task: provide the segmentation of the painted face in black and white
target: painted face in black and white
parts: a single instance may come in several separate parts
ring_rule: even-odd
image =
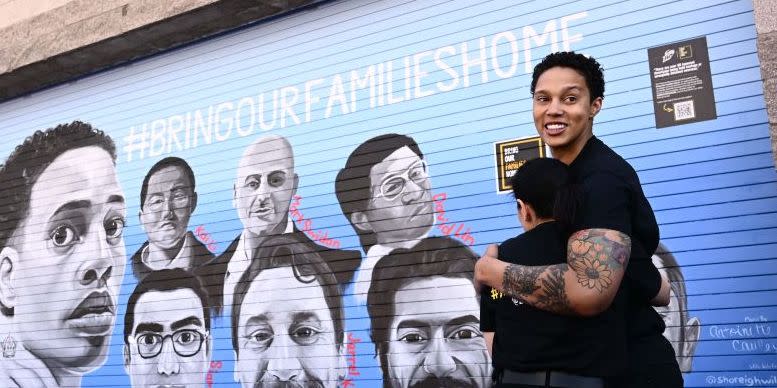
[[[186,233],[190,217],[196,204],[196,197],[193,191],[192,185],[182,168],[175,166],[168,166],[154,173],[148,181],[145,201],[140,213],[141,224],[147,235],[150,243],[161,249],[169,249],[181,242]]]
[[[678,364],[682,372],[687,372],[691,371],[693,358],[700,333],[700,320],[696,317],[689,317],[687,311],[687,300],[682,300],[679,298],[687,298],[685,294],[681,295],[679,285],[670,280],[671,284],[669,306],[654,307],[664,321],[666,328],[663,334],[666,339],[670,342],[674,350]],[[669,271],[680,271],[680,268],[667,268],[662,259],[659,255],[653,255],[652,260],[657,269],[669,279],[673,278],[668,275]]]
[[[132,336],[128,338],[129,345],[125,345],[125,369],[130,377],[133,387],[199,387],[203,385],[208,369],[211,354],[210,335],[206,329],[202,303],[193,290],[183,288],[169,291],[149,291],[140,296],[134,309]]]
[[[298,179],[294,169],[293,153],[290,145],[285,138],[278,136],[269,136],[257,140],[246,149],[240,161],[234,186],[234,193],[233,204],[243,225],[244,231],[248,233],[253,237],[280,234],[285,231],[291,199],[296,191]]]
[[[321,285],[315,280],[309,283],[298,282],[291,266],[264,270],[254,279],[243,300],[238,323],[238,350],[236,356],[235,379],[240,382],[243,388],[258,387],[336,387],[344,372],[345,361],[342,349],[335,337],[332,317]]]
[[[402,388],[431,387],[487,387],[490,383],[490,361],[483,336],[479,329],[479,304],[471,281],[464,278],[432,277],[411,282],[397,290],[394,298],[395,318],[391,321],[387,362],[391,387]]]
[[[408,147],[406,146],[398,149],[372,168],[370,172],[371,194],[368,209],[363,212],[356,212],[353,220],[356,227],[373,232],[379,244],[389,244],[419,239],[429,232],[434,222],[433,203],[431,197],[431,185],[426,163]]]
[[[52,369],[56,369],[72,375],[79,375],[97,368],[105,361],[116,317],[117,298],[125,266],[125,248],[123,238],[125,219],[125,203],[111,156],[102,148],[94,146],[69,150],[56,158],[42,173],[32,187],[28,215],[16,230],[9,248],[17,256],[13,288],[15,293],[14,318],[16,329],[25,348]]]

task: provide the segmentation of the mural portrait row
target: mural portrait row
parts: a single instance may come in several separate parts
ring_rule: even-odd
[[[348,320],[362,318],[348,311],[356,305],[366,311],[373,351],[363,356],[377,360],[384,387],[488,387],[491,383],[491,363],[480,327],[480,307],[472,277],[477,254],[460,239],[435,235],[435,212],[429,166],[419,144],[410,136],[392,133],[372,137],[351,149],[330,190],[362,246],[332,248],[315,242],[289,215],[300,182],[290,141],[276,134],[257,136],[235,161],[236,170],[222,190],[231,192],[233,214],[243,227],[222,252],[216,253],[193,232],[189,219],[206,204],[198,203],[197,175],[185,159],[173,156],[160,159],[145,174],[138,197],[127,195],[120,186],[116,166],[116,148],[110,136],[86,123],[76,121],[33,133],[7,157],[0,171],[0,328],[4,354],[0,361],[0,387],[79,387],[83,376],[104,365],[109,354],[121,354],[122,368],[133,386],[204,386],[217,349],[231,349],[235,370],[222,372],[242,387],[349,387]],[[682,369],[688,372],[699,335],[699,319],[689,316],[683,275],[673,255],[662,245],[653,260],[672,282],[671,305],[660,310]],[[129,208],[138,208],[139,225],[146,240],[134,253],[127,254],[124,240]],[[123,324],[123,343],[110,343],[116,323]],[[229,337],[217,337],[214,321],[228,326]],[[121,284],[133,284],[129,295],[120,295]],[[128,204],[128,198],[139,198],[139,204]],[[120,299],[127,302],[120,317]],[[358,382],[372,387],[378,382]]]

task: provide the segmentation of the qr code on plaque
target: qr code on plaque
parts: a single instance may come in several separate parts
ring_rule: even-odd
[[[675,121],[686,120],[695,118],[695,114],[694,101],[689,99],[688,101],[678,102],[673,104],[674,110],[674,115]]]

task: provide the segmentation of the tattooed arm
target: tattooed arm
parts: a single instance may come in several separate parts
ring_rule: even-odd
[[[575,233],[569,238],[567,248],[567,263],[547,266],[526,266],[502,262],[496,258],[497,250],[490,247],[476,265],[476,282],[484,283],[537,308],[559,314],[572,315],[593,316],[607,309],[614,299],[627,266],[631,247],[630,237],[620,232],[608,229],[586,229]]]

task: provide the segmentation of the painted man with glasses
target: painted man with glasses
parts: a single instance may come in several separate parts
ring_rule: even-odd
[[[195,179],[193,171],[185,160],[175,157],[169,157],[161,160],[152,166],[143,181],[140,197],[141,208],[139,213],[140,223],[149,239],[132,257],[133,274],[140,280],[152,271],[173,268],[180,268],[194,270],[213,260],[214,256],[191,232],[187,231],[189,220],[197,204],[197,194],[195,190]]]
[[[366,299],[373,268],[381,258],[397,248],[409,249],[429,234],[434,222],[434,215],[428,167],[417,144],[411,137],[397,134],[386,134],[369,139],[356,148],[347,159],[345,167],[338,173],[336,181],[336,194],[343,212],[359,236],[366,258],[362,263],[356,280],[355,294],[361,301]]]
[[[207,296],[199,281],[187,271],[180,269],[166,269],[152,272],[141,280],[129,298],[124,327],[124,365],[133,387],[200,387],[204,384],[209,364],[212,349],[210,335],[210,313],[207,307]]]
[[[261,387],[330,388],[339,387],[346,373],[344,334],[344,317],[341,290],[337,280],[318,253],[296,235],[288,234],[269,238],[258,250],[235,288],[234,303],[231,310],[232,340],[236,363],[234,369],[235,379],[244,388]]]

